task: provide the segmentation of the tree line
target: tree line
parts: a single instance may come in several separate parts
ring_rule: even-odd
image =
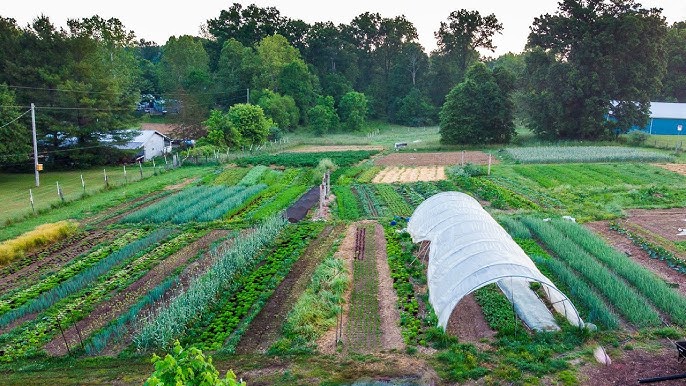
[[[205,144],[230,147],[254,145],[301,126],[309,126],[318,134],[359,130],[368,118],[411,126],[440,124],[444,143],[479,143],[508,142],[514,135],[514,120],[546,139],[605,139],[647,121],[648,101],[686,101],[686,22],[668,26],[660,9],[646,9],[633,0],[561,0],[557,11],[534,19],[525,51],[488,59],[479,53],[494,50],[493,37],[504,29],[494,14],[483,15],[477,11],[459,10],[450,13],[435,32],[438,48],[428,53],[419,43],[416,28],[404,15],[391,18],[366,11],[345,24],[326,22],[309,23],[286,17],[275,8],[235,4],[204,24],[200,36],[173,36],[163,45],[139,39],[116,19],[94,17],[68,21],[66,29],[56,27],[44,15],[22,28],[13,19],[0,17],[0,162],[9,165],[25,162],[31,143],[25,119],[9,122],[25,112],[28,103],[36,103],[41,148],[54,163],[87,165],[113,159],[117,155],[102,145],[103,138],[112,143],[127,140],[128,131],[121,130],[136,124],[135,106],[143,94],[165,99],[176,106],[173,117],[178,138],[202,138]]]

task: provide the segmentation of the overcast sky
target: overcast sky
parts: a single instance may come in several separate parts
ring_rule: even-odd
[[[309,23],[320,21],[331,21],[337,24],[350,22],[354,17],[366,11],[378,12],[384,17],[403,15],[417,27],[420,42],[428,52],[437,46],[433,34],[452,11],[459,9],[477,10],[483,15],[494,13],[504,27],[503,34],[495,37],[496,55],[508,52],[519,52],[523,50],[529,30],[534,18],[545,13],[553,13],[557,7],[557,0],[459,0],[455,1],[439,0],[354,0],[332,1],[265,0],[243,1],[191,0],[178,7],[171,1],[166,2],[139,0],[90,1],[58,0],[35,0],[29,1],[1,0],[0,5],[0,16],[15,18],[22,27],[41,14],[46,14],[57,26],[64,26],[67,19],[87,17],[97,14],[106,19],[112,17],[120,19],[129,30],[133,30],[137,37],[163,44],[172,35],[199,35],[199,26],[211,18],[216,18],[222,9],[227,9],[235,2],[247,5],[254,3],[261,7],[274,6],[285,16],[294,19],[301,19]],[[686,20],[686,0],[639,0],[645,7],[660,7],[669,23]]]

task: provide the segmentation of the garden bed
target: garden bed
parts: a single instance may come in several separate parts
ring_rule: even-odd
[[[681,231],[686,229],[686,208],[674,208],[672,209],[659,209],[655,210],[639,209],[635,209],[627,211],[628,217],[626,222],[637,225],[647,230],[672,241],[686,241],[686,233]],[[684,235],[679,235],[679,233],[685,233]]]
[[[464,163],[479,164],[484,165],[488,164],[489,154],[479,151],[466,151],[462,152],[441,152],[429,153],[399,152],[393,153],[379,158],[374,161],[375,165],[386,166],[450,166],[460,164],[464,161]],[[494,156],[490,161],[494,164],[499,162]]]
[[[383,169],[373,178],[373,183],[405,183],[421,181],[434,181],[445,180],[446,178],[444,167],[440,166],[407,167],[391,166]]]

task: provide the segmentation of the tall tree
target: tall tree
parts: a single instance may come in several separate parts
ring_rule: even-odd
[[[15,168],[19,168],[23,165],[28,165],[29,154],[31,153],[31,146],[30,129],[28,124],[29,120],[26,114],[24,119],[20,118],[25,111],[22,111],[18,108],[11,106],[16,106],[15,93],[4,84],[0,84],[0,166]]]
[[[181,138],[198,138],[206,134],[202,121],[206,118],[212,103],[210,87],[211,83],[209,68],[209,59],[201,41],[197,38],[186,35],[178,37],[171,36],[164,47],[159,67],[159,78],[161,87],[171,104],[177,104],[178,107],[169,106],[168,110],[178,110],[175,116],[175,135]]]
[[[245,46],[252,47],[266,37],[281,32],[288,20],[281,16],[280,11],[273,7],[261,8],[254,4],[252,4],[244,8],[240,3],[235,3],[227,10],[221,10],[220,14],[217,18],[208,20],[205,27],[207,34],[213,37],[222,48],[224,42],[232,38],[240,42]],[[289,28],[295,29],[292,25]]]
[[[527,45],[529,49],[540,48],[541,52],[532,51],[532,56],[527,62],[527,72],[532,75],[530,84],[532,129],[539,134],[561,138],[593,139],[607,137],[635,126],[643,126],[647,122],[650,99],[657,94],[665,71],[664,44],[666,24],[659,9],[644,9],[633,0],[565,0],[560,2],[558,11],[553,15],[547,14],[535,19]],[[612,120],[605,119],[609,111],[612,115]]]
[[[447,144],[467,144],[508,143],[514,134],[514,126],[512,120],[512,106],[509,100],[510,83],[507,75],[501,73],[496,75],[482,63],[475,63],[468,71],[463,82],[454,87],[447,96],[446,101],[440,112],[440,126],[441,142]]]
[[[458,60],[460,70],[464,73],[469,63],[469,59],[475,56],[476,49],[481,48],[493,51],[495,47],[492,40],[494,35],[501,32],[503,27],[494,14],[483,16],[477,11],[470,11],[462,9],[450,13],[447,22],[441,22],[439,29],[435,34],[440,52],[449,55]]]
[[[660,99],[665,101],[686,103],[686,21],[672,24],[668,31],[665,45],[667,66],[662,89],[660,93]]]

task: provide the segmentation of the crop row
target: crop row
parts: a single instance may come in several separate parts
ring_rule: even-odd
[[[308,286],[289,313],[283,327],[283,337],[270,347],[269,353],[312,353],[316,348],[317,339],[327,331],[336,326],[336,321],[342,312],[342,306],[345,300],[343,296],[350,283],[350,274],[347,270],[342,260],[333,256],[338,246],[334,245],[328,255],[315,270]]]
[[[60,300],[84,288],[103,274],[153,245],[159,242],[170,235],[171,231],[165,229],[161,229],[150,234],[142,239],[135,241],[101,260],[96,264],[47,291],[42,293],[37,297],[18,308],[16,308],[4,314],[0,318],[0,326],[5,326],[27,314],[39,312],[48,308]]]
[[[232,186],[238,184],[244,176],[248,173],[250,169],[246,168],[239,168],[231,167],[226,169],[217,175],[211,177],[211,180],[207,181],[215,185],[219,185]]]
[[[473,177],[459,172],[459,168],[448,168],[447,171],[451,180],[458,187],[479,197],[484,200],[489,201],[494,208],[503,209],[511,208],[516,209],[539,209],[538,205],[513,191],[498,185],[485,177]]]
[[[558,163],[581,162],[628,162],[632,161],[653,162],[670,162],[674,158],[665,154],[645,149],[610,146],[537,146],[535,147],[507,148],[505,150],[512,158],[522,163]]]
[[[569,221],[550,221],[555,228],[580,245],[589,253],[637,289],[659,309],[669,315],[673,322],[681,326],[686,326],[686,299],[680,295],[652,272],[630,259],[624,254],[607,245],[603,240],[585,228]]]
[[[410,216],[412,213],[412,209],[402,197],[394,190],[392,186],[383,184],[376,184],[374,186],[378,194],[383,200],[393,215],[406,216]]]
[[[414,190],[408,185],[394,185],[394,187],[398,193],[402,196],[409,205],[413,207],[417,207],[419,205],[423,202],[425,198]]]
[[[261,155],[241,158],[236,160],[236,164],[240,166],[255,165],[279,165],[287,167],[308,167],[313,168],[317,166],[322,159],[329,159],[335,164],[340,167],[350,166],[370,157],[379,151],[345,151],[343,152],[324,152],[302,153],[283,153],[272,155]]]
[[[531,218],[523,218],[523,222],[547,247],[573,269],[579,273],[611,302],[627,320],[640,327],[649,326],[656,326],[661,324],[659,316],[655,310],[647,305],[647,299],[605,266],[598,261],[599,256],[592,255],[578,242],[583,240],[573,239],[548,222]]]
[[[257,184],[262,176],[269,168],[263,165],[258,165],[254,167],[240,180],[239,185],[247,186],[251,186]]]
[[[386,215],[384,208],[380,205],[380,201],[374,192],[372,188],[368,185],[353,185],[353,192],[355,192],[367,217],[382,217]]]
[[[298,169],[288,169],[279,176],[280,177],[266,189],[252,199],[249,204],[242,209],[239,216],[235,216],[232,220],[237,221],[251,219],[253,214],[263,206],[268,205],[273,201],[276,200],[278,195],[293,186],[306,184],[307,181],[311,175],[309,172]]]
[[[337,212],[338,217],[343,220],[356,220],[360,218],[362,210],[361,209],[360,204],[355,195],[352,191],[350,185],[342,185],[338,186],[334,186],[332,190],[334,195],[336,196]]]
[[[298,184],[290,187],[280,193],[271,201],[260,207],[251,214],[251,219],[259,221],[283,210],[309,189],[307,185]]]
[[[67,328],[88,315],[93,309],[95,305],[107,300],[113,294],[124,290],[146,273],[149,269],[193,239],[193,234],[183,233],[158,246],[139,257],[131,259],[117,269],[106,272],[87,287],[59,301],[41,313],[33,320],[23,324],[0,337],[0,361],[11,361],[21,357],[29,357],[39,354],[43,345],[56,337],[59,332],[58,328]]]
[[[93,267],[106,257],[124,247],[145,233],[140,230],[133,230],[107,244],[100,244],[87,253],[76,258],[63,268],[34,284],[5,296],[0,301],[0,314],[4,314],[10,310],[20,307],[29,301],[34,299],[42,293],[46,292],[86,270]]]
[[[266,187],[265,185],[257,185],[247,188],[241,185],[227,188],[221,186],[205,187],[196,187],[187,189],[183,192],[127,216],[121,221],[126,222],[144,222],[161,223],[169,221],[179,224],[191,221],[210,221],[221,217],[230,210],[239,206],[249,197],[257,193]]]
[[[676,256],[671,252],[665,248],[655,243],[647,241],[647,240],[634,232],[621,227],[615,223],[611,223],[611,229],[625,236],[635,244],[645,251],[649,256],[651,258],[663,261],[671,268],[683,274],[686,274],[686,260]]]
[[[277,240],[272,248],[265,251],[257,260],[262,262],[258,268],[239,279],[240,283],[237,290],[231,294],[225,293],[221,300],[213,307],[204,311],[203,321],[208,321],[187,331],[188,342],[194,346],[204,350],[218,350],[224,346],[230,335],[232,340],[237,342],[240,337],[235,331],[241,321],[250,313],[256,315],[269,297],[285,277],[292,266],[306,248],[310,240],[323,230],[323,223],[312,223],[310,224],[288,227]]]
[[[422,320],[418,317],[419,307],[419,303],[411,280],[412,276],[421,275],[421,268],[416,268],[418,262],[410,252],[403,249],[400,237],[393,227],[385,227],[385,234],[387,245],[387,254],[391,277],[393,281],[393,286],[397,294],[400,314],[401,333],[406,344],[411,345],[419,344],[424,338],[422,330]]]
[[[230,246],[215,248],[211,252],[214,256],[215,263],[211,266],[207,272],[191,284],[186,291],[176,297],[156,315],[146,320],[140,332],[135,338],[136,345],[140,348],[163,347],[170,343],[174,337],[178,337],[186,328],[188,323],[200,316],[204,309],[208,307],[224,291],[230,290],[238,282],[236,278],[246,273],[254,263],[260,249],[266,246],[285,227],[285,221],[279,216],[274,216],[261,223],[254,232],[236,239]]]

